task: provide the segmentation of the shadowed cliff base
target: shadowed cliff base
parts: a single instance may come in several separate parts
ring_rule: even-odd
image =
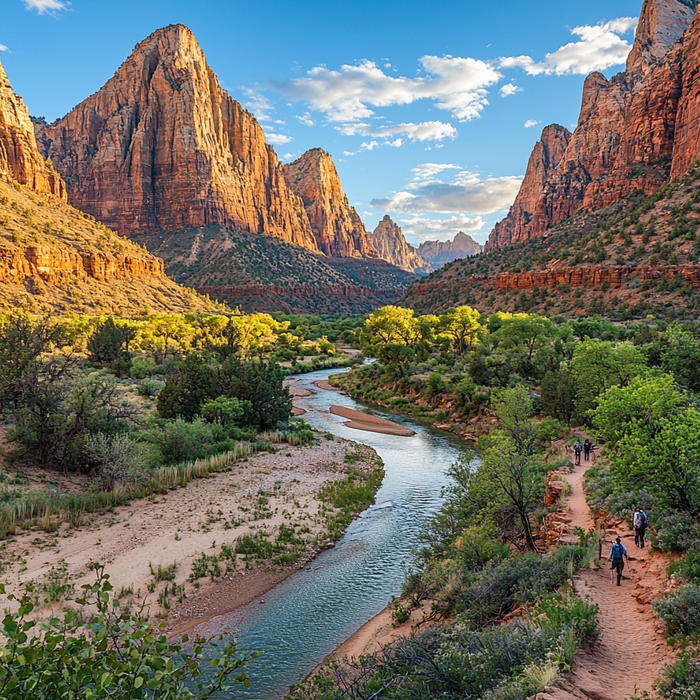
[[[166,273],[176,281],[244,311],[284,311],[290,313],[310,313],[365,312],[395,301],[418,276],[378,259],[334,258],[317,255],[303,248],[269,236],[245,233],[218,226],[186,228],[154,234],[132,236],[133,240],[146,245],[151,252],[164,260]]]

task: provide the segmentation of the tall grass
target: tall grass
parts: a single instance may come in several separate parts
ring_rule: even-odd
[[[211,474],[226,471],[236,462],[262,451],[271,450],[270,442],[260,439],[253,443],[239,443],[231,450],[225,453],[169,467],[162,467],[153,471],[147,483],[131,490],[119,485],[109,492],[89,491],[69,494],[39,489],[25,493],[4,485],[0,485],[0,540],[16,532],[17,526],[26,529],[37,526],[46,531],[56,530],[63,521],[75,527],[82,525],[84,514],[109,512],[117,506],[125,504],[136,498],[142,498],[155,493],[163,493],[186,485],[195,479],[206,478]]]

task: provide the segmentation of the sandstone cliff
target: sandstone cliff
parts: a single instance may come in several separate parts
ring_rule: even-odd
[[[473,239],[468,235],[463,232],[459,232],[452,241],[427,241],[419,245],[418,250],[418,255],[435,269],[436,269],[455,260],[469,257],[477,254],[481,252],[481,246]]]
[[[283,166],[284,177],[289,188],[301,198],[319,249],[327,255],[343,257],[362,257],[372,253],[367,232],[355,209],[350,205],[343,191],[338,174],[331,156],[319,147],[308,151],[295,161]]]
[[[633,48],[628,59],[627,70],[608,80],[600,73],[592,73],[585,81],[578,125],[561,154],[566,137],[564,133],[547,132],[535,149],[520,193],[507,218],[496,226],[486,246],[487,250],[535,237],[580,210],[605,207],[636,190],[650,193],[669,179],[684,172],[700,153],[697,100],[700,84],[696,77],[700,68],[700,22],[694,16],[697,0],[645,0]],[[557,142],[545,168],[544,151],[554,138]]]
[[[62,180],[40,154],[37,147],[32,123],[22,98],[14,93],[2,65],[0,65],[0,174],[7,176],[41,194],[51,194],[63,199],[66,198],[65,186]]]
[[[267,144],[258,122],[223,90],[192,33],[180,24],[156,31],[139,45],[105,86],[52,125],[36,124],[36,136],[45,155],[50,156],[58,172],[66,179],[70,203],[124,234],[176,228],[189,225],[223,224],[243,231],[268,234],[313,250],[317,247],[300,199],[287,189],[275,151]]]
[[[417,253],[415,248],[407,243],[401,229],[389,216],[385,215],[371,235],[370,242],[377,256],[403,269],[413,272],[427,272],[429,267],[426,263]]]

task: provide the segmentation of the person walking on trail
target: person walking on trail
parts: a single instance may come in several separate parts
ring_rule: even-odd
[[[582,448],[580,443],[578,439],[577,439],[573,447],[574,454],[575,458],[575,463],[576,465],[580,465],[581,454]]]
[[[645,534],[648,522],[648,517],[643,508],[638,508],[634,514],[633,523],[635,534],[635,543],[638,547],[643,548],[645,547]]]
[[[629,563],[629,557],[626,548],[621,542],[619,535],[610,550],[609,558],[611,562],[611,571],[616,571],[617,577],[617,586],[620,586],[624,567],[624,560],[626,557]]]
[[[593,447],[590,438],[586,438],[583,444],[584,458],[585,461],[589,461],[590,456],[592,447]]]

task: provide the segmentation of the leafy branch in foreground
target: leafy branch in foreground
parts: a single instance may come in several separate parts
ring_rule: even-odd
[[[199,638],[188,649],[179,644],[168,644],[161,625],[156,628],[139,614],[120,614],[119,601],[110,597],[111,585],[103,566],[95,563],[90,567],[96,574],[96,583],[83,585],[84,596],[73,601],[79,608],[64,610],[63,619],[55,618],[42,622],[29,617],[34,609],[32,599],[33,587],[28,584],[20,597],[8,593],[8,599],[20,603],[17,612],[6,612],[0,632],[0,695],[4,700],[70,698],[145,698],[163,700],[205,699],[230,690],[237,685],[250,686],[243,667],[258,654],[238,653],[235,641],[207,642]],[[0,593],[5,593],[5,585],[0,583]],[[184,635],[182,645],[189,641]]]

